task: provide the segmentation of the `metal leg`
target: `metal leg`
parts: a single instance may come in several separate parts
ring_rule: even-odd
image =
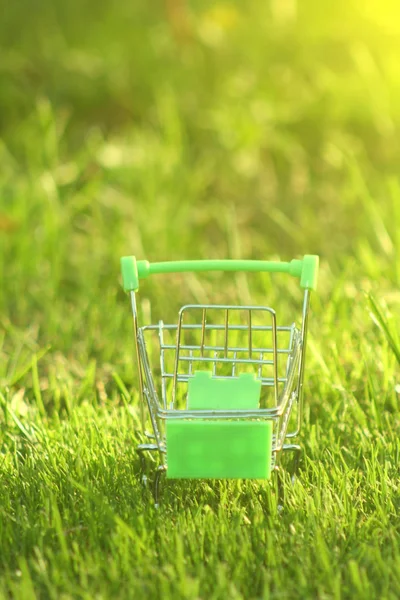
[[[291,477],[292,485],[295,481],[297,476],[301,455],[301,448],[299,445],[295,444],[288,444],[283,446],[283,450],[286,452],[290,452],[294,453],[294,455],[291,472]]]
[[[167,468],[168,467],[164,464],[158,467],[156,473],[153,488],[153,492],[155,504],[155,508],[159,508],[159,491],[161,476],[166,472]]]
[[[140,463],[140,476],[142,484],[145,486],[147,485],[148,479],[146,472],[146,462],[144,454],[145,452],[158,450],[158,446],[155,444],[146,444],[141,444],[136,447],[136,451],[139,457]]]
[[[146,472],[146,461],[143,452],[139,451],[138,454],[140,462],[140,474],[139,472],[141,483],[145,486],[147,486],[148,478]]]

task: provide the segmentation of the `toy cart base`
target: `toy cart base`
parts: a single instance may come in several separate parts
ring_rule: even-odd
[[[138,262],[132,257],[122,258],[122,270],[125,289],[130,292],[142,399],[141,408],[142,431],[147,440],[137,448],[143,464],[145,452],[156,452],[161,463],[156,472],[154,493],[157,503],[160,475],[166,473],[167,479],[268,479],[278,467],[282,451],[295,451],[297,456],[300,447],[293,442],[300,430],[302,415],[302,388],[310,295],[310,290],[315,289],[318,257],[309,256],[289,263],[271,263],[259,261],[197,261],[185,263],[157,263],[151,265],[145,261]],[[208,269],[281,271],[299,277],[304,293],[301,327],[277,325],[276,314],[272,308],[264,306],[200,305],[184,305],[179,312],[177,324],[156,324],[139,327],[136,300],[139,277],[154,273]]]

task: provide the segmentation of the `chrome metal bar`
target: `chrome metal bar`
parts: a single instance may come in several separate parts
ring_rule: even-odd
[[[201,339],[201,343],[200,347],[201,355],[203,358],[204,352],[205,337],[206,325],[206,309],[203,309],[202,314],[202,320]]]
[[[261,305],[243,305],[221,304],[210,304],[206,303],[204,304],[190,304],[184,305],[180,310],[185,311],[195,309],[197,310],[205,308],[206,309],[225,310],[227,309],[235,311],[239,311],[248,310],[264,312],[273,312],[273,308]]]
[[[308,328],[308,320],[310,304],[310,291],[306,288],[304,295],[302,315],[301,340],[301,353],[299,369],[299,378],[297,391],[298,401],[298,421],[296,435],[300,432],[302,423],[304,403],[303,398],[303,385],[305,365],[306,352]]]
[[[136,295],[134,291],[130,291],[130,295],[132,312],[133,322],[134,338],[135,348],[138,370],[139,389],[140,405],[140,416],[142,428],[143,432],[145,429],[145,420],[144,405],[143,382],[143,378],[141,358],[140,354],[138,338],[139,329],[138,326],[138,317],[136,299]]]
[[[301,447],[299,445],[295,444],[284,444],[282,448],[283,451],[294,451],[298,452],[301,451]]]
[[[237,358],[236,362],[239,364],[251,364],[256,365],[261,362],[257,359],[245,359]],[[199,357],[201,356],[195,358],[196,361],[201,362],[213,362],[214,359],[206,357]],[[233,362],[233,358],[219,358],[216,362],[225,363],[229,364]],[[181,355],[179,358],[180,363],[182,361],[187,362],[193,359],[189,356]],[[265,359],[261,361],[263,365],[274,365],[274,360]]]
[[[296,329],[295,330],[295,326],[293,323],[293,327],[290,333],[289,345],[288,347],[290,353],[293,346],[294,336]],[[290,370],[291,357],[290,355],[286,363],[286,373],[287,375],[289,368]]]
[[[157,445],[159,448],[162,442],[162,438],[158,426],[157,421],[157,417],[158,411],[153,410],[151,403],[152,397],[151,399],[149,391],[145,387],[144,391],[144,395],[147,401],[150,419],[153,429],[154,433],[154,437],[157,443]]]
[[[180,341],[182,326],[183,317],[184,311],[183,307],[179,312],[179,316],[176,337],[176,353],[175,360],[174,377],[173,381],[172,400],[172,406],[176,405],[175,404],[176,396],[176,388],[178,371],[179,363]]]
[[[189,358],[189,376],[190,378],[193,374],[193,353],[191,350],[188,358]],[[182,358],[181,359],[182,361]]]
[[[207,332],[208,331],[219,331],[225,329],[225,325],[211,324],[206,324],[205,328]],[[194,330],[203,328],[201,324],[182,324],[181,329],[186,330]],[[248,330],[248,325],[230,325],[229,327],[230,331],[239,331]],[[272,331],[274,327],[270,326],[261,326],[255,325],[252,327],[253,331]],[[283,331],[290,332],[292,328],[291,326],[277,326],[276,329],[278,332]],[[141,327],[142,330],[156,330],[158,327],[158,325],[146,325]],[[164,324],[164,329],[175,330],[179,327],[175,324]]]
[[[158,444],[144,443],[137,446],[136,445],[136,450],[137,452],[152,451],[158,451],[159,449]]]
[[[278,407],[267,409],[241,410],[217,410],[213,411],[209,410],[174,410],[159,410],[158,415],[160,419],[176,420],[189,419],[205,419],[209,420],[218,419],[256,419],[279,419],[282,413],[282,409]]]
[[[227,359],[228,351],[228,341],[229,321],[229,309],[226,309],[225,314],[225,329],[224,348],[224,355],[225,359]]]
[[[259,366],[258,371],[258,378],[261,379],[262,379],[262,374],[263,358],[263,352],[260,352]]]
[[[252,313],[250,309],[248,312],[248,317],[249,321],[248,330],[249,328],[248,335],[249,353],[250,359],[252,356]]]
[[[184,350],[201,351],[202,349],[201,345],[181,345],[179,350]],[[203,350],[208,351],[224,351],[224,346],[210,346],[204,345]],[[232,346],[228,348],[230,352],[243,352],[248,353],[248,347],[238,347]],[[273,354],[273,348],[257,348],[252,348],[253,352],[261,352],[265,354],[270,353],[268,354]],[[172,344],[164,344],[162,347],[163,350],[176,350],[176,345]],[[292,350],[290,348],[280,349],[278,347],[277,352],[279,354],[290,354]]]
[[[232,364],[232,377],[235,377],[236,373],[236,363],[237,353],[235,350],[234,354],[234,358]]]
[[[143,379],[143,395],[146,399],[150,418],[156,442],[161,452],[163,442],[161,433],[158,424],[160,404],[150,368],[142,329],[139,329],[137,338],[140,357],[143,368],[143,372],[145,376],[145,382]]]
[[[217,359],[219,358],[213,360],[213,367],[212,376],[218,379],[229,379],[232,377],[229,375],[216,375],[216,363],[221,361],[224,359]],[[261,381],[262,385],[266,385],[273,386],[275,381],[274,376],[269,378],[262,378]],[[177,382],[181,383],[185,383],[189,380],[189,376],[186,374],[177,374]],[[284,383],[287,381],[287,377],[278,377],[278,383]],[[165,373],[165,377],[170,379],[174,379],[174,373],[169,373]]]
[[[289,342],[288,348],[291,350],[293,346],[294,336],[297,329],[295,325],[295,323],[293,323],[291,327],[290,337]]]
[[[282,416],[281,421],[279,434],[277,440],[277,449],[281,449],[285,440],[288,426],[291,414],[292,407],[297,398],[297,393],[293,392],[290,396],[288,404],[286,409]]]
[[[165,410],[167,407],[166,383],[166,379],[164,375],[165,371],[165,362],[163,336],[163,323],[161,319],[159,322],[159,333],[160,355],[161,381],[162,391],[162,399]]]
[[[275,384],[274,389],[275,397],[275,401],[276,407],[278,404],[278,365],[277,344],[277,340],[276,319],[276,315],[274,311],[271,311],[272,318],[272,322],[273,350],[274,372],[274,376]]]
[[[212,370],[212,376],[216,377],[216,363],[218,358],[218,354],[216,351],[214,354],[214,358]]]
[[[154,505],[156,509],[159,508],[160,485],[161,477],[166,473],[167,469],[167,465],[166,464],[162,464],[156,469],[156,474],[153,485],[153,489]]]

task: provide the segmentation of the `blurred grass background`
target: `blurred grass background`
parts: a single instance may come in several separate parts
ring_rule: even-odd
[[[399,262],[395,260],[400,206],[398,177],[399,137],[398,67],[399,30],[394,3],[341,2],[317,7],[314,2],[249,2],[245,8],[239,3],[188,3],[173,1],[121,5],[111,2],[29,3],[7,7],[1,25],[0,85],[2,248],[1,272],[6,292],[0,296],[1,307],[18,325],[45,319],[43,335],[69,349],[82,315],[94,320],[99,293],[111,312],[115,308],[117,256],[134,252],[149,259],[241,255],[251,258],[276,254],[286,257],[312,251],[321,254],[334,276],[352,261],[352,277],[386,278],[398,283]],[[60,323],[59,311],[50,310],[55,302],[66,315]]]
[[[358,452],[379,452],[364,435],[380,440],[382,456],[393,456],[389,507],[398,491],[398,401],[396,352],[398,336],[393,314],[398,314],[400,298],[400,182],[398,172],[400,152],[400,10],[395,0],[323,2],[286,0],[208,2],[173,0],[122,3],[111,0],[21,1],[3,7],[0,28],[0,378],[3,415],[0,419],[3,487],[2,538],[5,593],[28,599],[30,569],[44,596],[93,597],[94,587],[82,579],[70,596],[65,583],[46,580],[31,564],[40,564],[32,523],[38,518],[37,531],[46,530],[46,486],[52,488],[62,516],[50,526],[66,555],[73,550],[63,543],[61,519],[75,521],[62,507],[75,492],[58,482],[57,457],[63,447],[76,454],[87,441],[77,422],[91,423],[97,413],[105,447],[111,442],[126,474],[136,463],[123,444],[130,444],[134,426],[126,421],[124,402],[136,404],[136,383],[132,365],[132,336],[127,303],[118,283],[119,257],[129,253],[152,260],[213,257],[290,258],[311,252],[322,255],[321,288],[313,303],[307,387],[309,399],[306,422],[313,432],[306,452],[322,470],[316,477],[328,485],[329,460],[323,449],[333,443],[339,465],[344,445],[353,456],[355,473],[362,461]],[[211,298],[265,302],[266,289],[263,280],[192,277],[146,283],[141,311],[144,318],[175,320],[177,307],[186,301]],[[368,526],[364,536],[353,531],[354,563],[326,554],[344,578],[334,585],[328,576],[306,584],[296,572],[287,597],[340,597],[341,584],[346,597],[398,597],[394,589],[396,552],[371,582],[362,570],[357,580],[357,559],[369,553],[362,544],[375,536]],[[45,440],[54,431],[54,480],[46,480],[40,500],[22,491],[19,452],[41,427]],[[268,574],[255,590],[250,579],[233,593],[216,555],[215,596],[194,564],[190,577],[198,582],[197,597],[277,597]],[[299,295],[294,285],[280,280],[267,288],[267,303],[276,306],[283,321],[291,317]],[[104,459],[104,479],[99,487],[116,512],[128,520],[139,497],[133,478],[124,492],[124,509],[115,504],[110,464]],[[378,332],[369,315],[365,292],[374,294],[382,311],[385,337]],[[86,465],[92,479],[78,469],[73,478],[96,489],[95,451]],[[171,584],[165,594],[196,597],[189,583],[188,592]],[[319,510],[304,517],[323,536]],[[388,507],[387,536],[393,535],[394,516]],[[304,493],[290,515],[293,520],[303,509]],[[23,584],[14,583],[17,565],[22,563]],[[154,596],[149,573],[142,564],[145,584]],[[149,531],[141,521],[139,538],[143,540]],[[364,520],[375,511],[374,505],[359,516]],[[109,423],[113,413],[122,433],[118,441],[118,427]],[[312,573],[313,557],[309,556],[305,572]],[[345,490],[347,512],[353,490]],[[16,516],[16,504],[30,507]],[[80,527],[87,516],[75,513]],[[111,592],[104,578],[104,598]],[[143,592],[131,582],[137,598]]]

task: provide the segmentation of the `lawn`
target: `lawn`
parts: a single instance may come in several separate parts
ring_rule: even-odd
[[[168,599],[180,600],[363,599],[395,600],[400,597],[400,325],[400,70],[400,14],[395,1],[311,1],[141,2],[20,0],[3,9],[0,32],[0,599]],[[130,253],[149,260],[212,258],[290,259],[312,253],[321,255],[319,290],[313,295],[305,383],[305,408],[300,473],[293,486],[286,476],[284,507],[278,511],[274,484],[243,481],[166,483],[158,511],[138,479],[139,403],[129,302],[120,285],[119,257]],[[211,277],[196,275],[148,279],[138,296],[141,319],[175,321],[179,306],[189,301],[263,302],[276,308],[281,323],[299,316],[300,290],[284,277],[238,276]]]

